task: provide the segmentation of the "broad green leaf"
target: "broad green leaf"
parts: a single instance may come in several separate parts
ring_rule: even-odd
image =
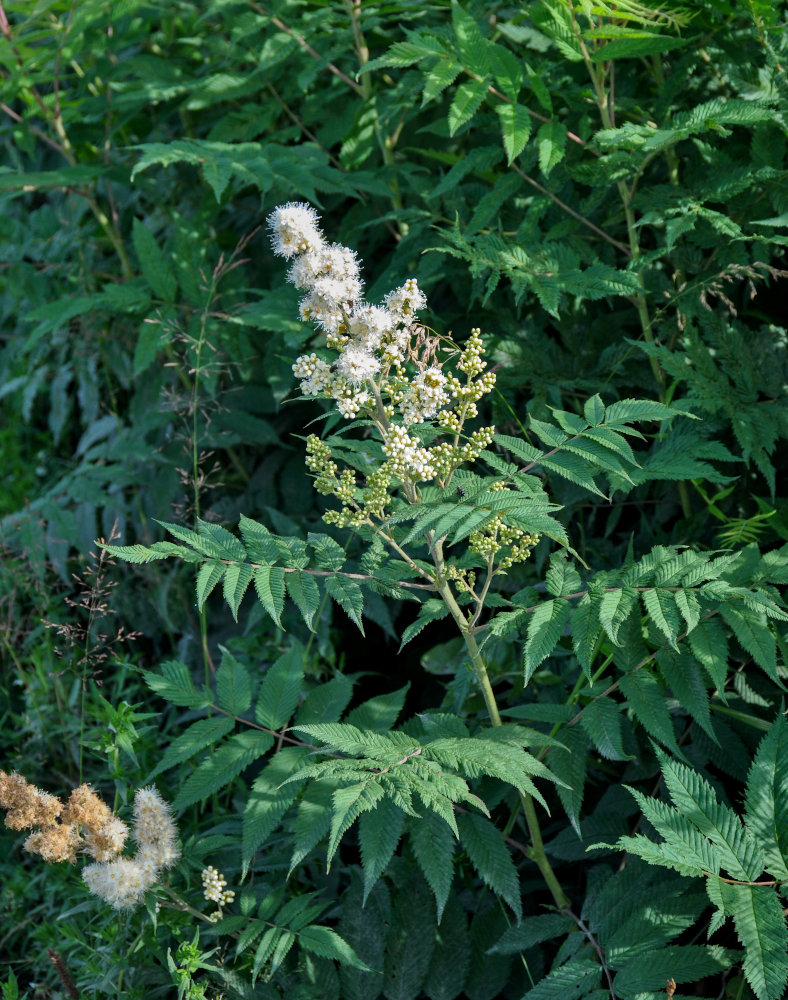
[[[490,60],[491,70],[497,86],[512,102],[516,101],[524,80],[523,63],[515,54],[504,46],[499,44],[488,44],[487,52]]]
[[[151,778],[190,758],[207,746],[218,742],[235,728],[235,720],[227,717],[215,715],[209,718],[200,720],[192,724],[168,746],[161,761],[151,773]]]
[[[175,705],[192,708],[202,708],[212,703],[213,697],[208,689],[199,690],[195,687],[188,667],[179,661],[172,660],[163,662],[160,666],[160,674],[149,671],[144,672],[144,679],[149,688],[165,700]]]
[[[599,606],[599,621],[607,635],[614,644],[619,645],[618,638],[619,629],[628,616],[637,598],[637,591],[631,587],[611,589],[603,593]]]
[[[203,564],[198,572],[196,583],[197,604],[198,609],[202,609],[208,597],[217,584],[221,581],[230,567],[225,563],[216,559],[211,559]]]
[[[680,756],[680,751],[676,742],[673,724],[663,694],[657,681],[646,669],[639,669],[620,678],[619,685],[636,719],[652,737]]]
[[[384,733],[392,729],[403,708],[410,685],[408,682],[404,687],[389,693],[373,697],[354,708],[347,716],[345,722],[362,730],[370,730]]]
[[[276,566],[264,565],[255,567],[253,571],[253,578],[256,592],[260,602],[274,622],[281,628],[281,615],[284,604],[285,584],[284,579],[285,575],[283,568]]]
[[[313,577],[309,574],[300,570],[285,573],[285,583],[289,594],[301,613],[307,626],[311,631],[314,617],[319,605],[320,597],[319,589]]]
[[[556,119],[542,124],[539,128],[537,135],[537,143],[540,169],[544,175],[548,176],[555,166],[563,160],[565,154],[566,140],[566,131]]]
[[[343,609],[364,635],[363,623],[361,618],[363,607],[363,595],[360,587],[353,579],[337,574],[325,578],[325,585],[326,591]]]
[[[223,590],[223,595],[232,612],[234,620],[238,621],[238,610],[247,589],[252,580],[253,571],[251,566],[247,563],[229,565],[224,575]]]
[[[487,42],[473,17],[463,9],[456,0],[452,0],[451,9],[451,20],[456,39],[460,59],[464,67],[481,77],[486,77],[490,71],[490,62]]]
[[[281,784],[299,765],[308,751],[299,747],[285,747],[273,756],[272,760],[257,777],[251,787],[244,811],[242,829],[242,854],[245,865],[249,862],[253,855],[277,827],[285,813],[298,795],[299,787],[296,783]]]
[[[439,61],[429,70],[424,74],[424,81],[422,102],[423,106],[436,99],[447,87],[451,85],[462,71],[461,65],[453,60],[449,59],[444,59]]]

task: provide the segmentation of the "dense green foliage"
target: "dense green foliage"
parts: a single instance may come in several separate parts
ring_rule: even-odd
[[[672,996],[780,1000],[788,982],[788,738],[783,703],[788,675],[787,546],[788,332],[781,309],[786,285],[788,46],[784,9],[762,0],[660,6],[650,0],[390,3],[223,0],[40,0],[0,4],[0,234],[0,546],[0,766],[63,798],[85,780],[126,820],[137,789],[153,782],[175,809],[183,857],[135,910],[114,910],[89,893],[76,868],[27,854],[17,831],[0,830],[0,951],[4,996],[245,997],[297,1000],[582,1000],[636,1000]],[[264,218],[284,201],[315,204],[327,237],[359,251],[371,303],[412,276],[430,300],[420,320],[437,334],[448,367],[481,328],[496,381],[465,433],[494,424],[494,437],[430,482],[373,484],[390,428],[370,413],[348,423],[327,400],[299,398],[291,369],[298,354],[325,353],[325,337],[298,319],[298,296],[272,252]],[[237,896],[217,909],[203,895],[200,872],[216,867]],[[356,474],[351,501],[328,472],[327,457]],[[501,526],[529,534],[521,558]],[[432,417],[419,430],[428,446],[443,432]]]

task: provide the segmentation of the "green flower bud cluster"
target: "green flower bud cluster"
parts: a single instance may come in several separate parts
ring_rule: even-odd
[[[525,561],[539,540],[538,534],[530,534],[519,528],[506,524],[501,515],[495,515],[483,528],[469,535],[469,550],[490,562],[504,548],[509,546],[510,552],[501,559],[498,565],[499,572],[505,571],[516,563]]]

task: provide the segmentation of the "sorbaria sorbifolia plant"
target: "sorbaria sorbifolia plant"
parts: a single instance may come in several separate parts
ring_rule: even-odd
[[[266,670],[255,697],[255,676],[227,650],[213,682],[198,689],[186,664],[173,661],[145,674],[149,686],[174,705],[208,713],[180,734],[157,770],[168,770],[214,747],[183,782],[174,805],[183,808],[217,792],[276,746],[255,779],[242,811],[242,875],[264,869],[276,829],[287,831],[291,874],[325,841],[329,867],[355,822],[364,878],[351,884],[339,928],[300,929],[293,907],[277,888],[262,900],[256,917],[219,917],[214,933],[237,936],[237,969],[272,980],[293,945],[339,962],[341,983],[348,996],[415,996],[429,979],[431,995],[452,996],[479,975],[494,992],[468,987],[472,996],[494,996],[509,974],[509,957],[560,936],[568,941],[532,993],[540,998],[649,996],[730,968],[739,953],[681,937],[712,901],[714,934],[730,915],[745,953],[744,972],[758,998],[777,1000],[788,978],[780,885],[788,859],[782,810],[788,749],[781,720],[764,740],[749,775],[746,825],[685,762],[666,692],[684,706],[694,727],[714,741],[709,705],[724,711],[728,650],[736,642],[772,682],[781,683],[776,626],[788,619],[775,585],[785,581],[785,553],[694,551],[680,544],[626,553],[620,568],[595,572],[576,553],[552,485],[562,478],[573,489],[604,496],[665,475],[660,449],[667,423],[694,419],[681,405],[637,399],[588,398],[579,413],[553,409],[551,422],[530,417],[520,437],[475,425],[480,403],[495,387],[479,329],[460,344],[422,323],[427,298],[411,278],[377,304],[365,302],[358,260],[348,247],[327,243],[312,207],[287,203],[269,217],[276,252],[290,261],[289,279],[302,291],[300,318],[317,326],[316,343],[292,365],[303,395],[329,401],[326,433],[306,438],[306,462],[319,493],[332,500],[323,517],[331,532],[285,537],[244,516],[238,537],[217,524],[198,520],[196,529],[165,525],[176,541],[108,548],[132,563],[179,557],[196,565],[199,608],[218,584],[234,616],[252,583],[260,604],[279,627],[294,623],[293,609],[315,630],[332,598],[363,632],[363,615],[380,616],[379,595],[418,603],[418,613],[401,635],[404,646],[432,621],[447,619],[460,643],[441,646],[454,676],[443,705],[395,728],[405,691],[373,699],[348,712],[353,682],[343,673],[317,686],[305,676],[305,649],[296,641]],[[613,787],[579,829],[589,756],[625,762],[650,738],[674,756],[659,757],[675,808],[638,796],[636,800],[665,843],[653,845],[643,833],[620,843],[649,864],[632,860],[619,871],[598,866],[583,907],[570,900],[554,861],[582,858],[588,838],[624,834],[633,808]],[[467,928],[457,875],[473,872],[508,907]],[[574,830],[571,844],[553,824],[547,848],[542,834],[549,808],[561,807]],[[551,696],[555,673],[543,669],[548,658],[559,663],[570,692],[562,703]],[[513,643],[521,643],[522,671],[516,680],[498,665]],[[672,915],[668,921],[649,917],[656,891]],[[433,959],[451,970],[451,990],[432,967]],[[221,908],[222,878],[205,875]],[[399,890],[393,914],[383,872]],[[462,711],[479,694],[484,710]],[[467,966],[468,941],[473,941],[475,967]],[[656,877],[654,863],[674,869]],[[687,875],[705,880],[705,893]]]

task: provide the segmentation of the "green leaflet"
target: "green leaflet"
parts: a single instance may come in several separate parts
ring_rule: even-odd
[[[506,845],[498,829],[485,817],[468,814],[460,814],[457,818],[461,844],[483,881],[510,906],[519,920],[522,916],[519,883],[517,872]]]
[[[597,750],[603,757],[613,760],[625,760],[630,759],[623,749],[622,738],[622,719],[619,705],[611,697],[598,697],[585,706],[581,718],[581,724],[593,742]]]
[[[160,667],[160,673],[146,671],[144,675],[146,684],[157,694],[172,704],[192,708],[200,708],[209,705],[213,700],[211,692],[206,688],[201,691],[197,690],[192,680],[191,674],[187,666],[179,661],[172,660],[163,662]]]
[[[422,817],[407,820],[408,833],[415,857],[435,898],[438,920],[440,924],[448,899],[454,873],[454,857],[457,841],[449,826],[435,813],[427,811]]]
[[[252,697],[252,688],[249,674],[245,667],[224,647],[220,647],[222,652],[222,661],[216,675],[217,697],[220,708],[235,716],[243,715],[250,708]]]
[[[781,901],[776,891],[772,887],[734,886],[728,895],[729,903],[738,937],[745,949],[743,968],[746,978],[759,1000],[779,1000],[783,997],[788,975],[788,931]]]
[[[469,933],[464,909],[455,896],[452,896],[441,919],[440,915],[435,944],[431,957],[425,984],[425,991],[431,1000],[454,1000],[463,991],[471,959]]]
[[[488,85],[485,80],[478,81],[474,80],[462,84],[458,87],[448,113],[449,133],[452,136],[464,125],[469,121],[480,107],[486,97]]]
[[[389,799],[385,799],[373,811],[362,814],[359,823],[359,839],[364,876],[364,895],[363,902],[365,903],[374,884],[386,868],[396,848],[402,834],[404,825],[404,813]]]
[[[213,716],[206,719],[202,719],[192,724],[179,736],[169,744],[161,761],[151,773],[151,778],[190,758],[207,746],[216,743],[235,729],[235,720],[222,716]]]
[[[531,615],[523,656],[524,674],[524,683],[528,683],[539,665],[551,654],[563,632],[570,615],[570,605],[565,599],[555,599],[540,603]]]
[[[642,669],[622,677],[619,682],[620,688],[635,717],[650,735],[679,755],[680,751],[676,742],[672,720],[660,687],[653,675]]]
[[[296,708],[300,694],[303,677],[303,666],[304,652],[300,644],[296,643],[271,665],[264,676],[255,709],[255,718],[259,724],[271,729],[280,729],[290,720]]]
[[[748,774],[745,807],[745,820],[748,831],[755,835],[763,845],[767,872],[777,879],[788,879],[788,728],[784,714],[779,714],[768,733],[761,741]]]
[[[205,759],[183,784],[173,804],[174,809],[182,809],[210,795],[227,785],[251,763],[270,749],[273,744],[273,739],[269,734],[256,731],[247,731],[232,736],[216,748],[212,754]]]
[[[281,783],[300,763],[308,751],[299,747],[285,747],[278,752],[253,783],[244,811],[242,829],[242,849],[244,864],[248,864],[254,854],[280,823],[283,816],[298,794],[298,785],[292,784],[280,787]]]

